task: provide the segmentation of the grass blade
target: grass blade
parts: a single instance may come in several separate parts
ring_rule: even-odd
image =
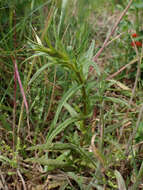
[[[49,63],[43,66],[35,73],[31,79],[28,84],[30,85],[44,70],[50,66],[54,64],[53,63]]]
[[[52,131],[52,132],[47,138],[47,143],[52,142],[53,139],[61,132],[69,125],[72,123],[76,122],[77,121],[81,119],[77,118],[73,117],[75,118],[69,118],[67,119]]]
[[[58,118],[62,108],[69,98],[83,86],[81,85],[79,86],[75,85],[69,89],[65,94],[62,99],[59,105],[58,106],[54,119],[50,129],[49,135],[50,133],[56,125],[56,124],[58,120]]]
[[[119,173],[116,169],[115,171],[115,175],[117,180],[119,190],[127,190],[125,184],[124,180],[120,173],[120,171]]]
[[[62,5],[61,10],[60,21],[58,27],[58,34],[59,36],[60,32],[62,25],[64,21],[66,9],[67,4],[68,0],[62,0]]]

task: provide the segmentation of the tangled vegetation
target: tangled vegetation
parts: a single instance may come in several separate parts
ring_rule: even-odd
[[[142,22],[143,6],[142,0],[108,0],[94,0],[19,0],[7,1],[1,0],[0,5],[0,76],[0,165],[0,189],[7,190],[21,189],[28,190],[102,190],[132,190],[143,189],[143,69],[142,63],[143,51],[142,43],[143,35],[143,26]]]

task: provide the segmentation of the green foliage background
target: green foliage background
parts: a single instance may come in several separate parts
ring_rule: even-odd
[[[93,62],[93,58],[101,47],[104,41],[109,34],[117,19],[129,1],[81,0],[18,0],[8,1],[0,0],[0,135],[1,139],[0,144],[0,153],[1,169],[5,177],[5,183],[9,184],[8,178],[14,183],[16,189],[16,176],[20,176],[26,181],[22,184],[29,184],[33,180],[35,186],[40,184],[42,189],[46,184],[48,189],[52,189],[56,188],[63,189],[104,189],[105,186],[108,189],[141,189],[143,173],[142,136],[143,132],[142,127],[142,81],[141,74],[137,80],[136,91],[134,95],[133,90],[138,70],[142,73],[142,51],[140,47],[135,50],[131,46],[132,41],[131,36],[132,32],[139,33],[143,28],[142,22],[143,4],[141,0],[132,3],[131,7],[120,23],[115,33],[111,38],[112,43],[105,48],[97,62]],[[107,78],[129,64],[130,66],[125,69],[110,80]],[[57,176],[57,180],[53,177],[51,182],[46,182],[49,174],[53,174]],[[58,175],[63,172],[67,176],[59,180]],[[16,70],[19,74],[21,85],[16,74]],[[35,164],[42,169],[34,169]],[[40,181],[37,182],[36,172]],[[142,40],[142,34],[139,35],[140,40]],[[118,34],[122,35],[116,39]],[[132,97],[132,104],[129,103]],[[28,109],[25,108],[28,102]],[[15,69],[17,64],[18,70]]]

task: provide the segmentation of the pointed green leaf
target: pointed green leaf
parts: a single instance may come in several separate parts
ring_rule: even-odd
[[[79,86],[75,85],[69,89],[64,95],[61,101],[60,100],[60,104],[58,106],[55,116],[53,121],[52,126],[55,127],[58,120],[58,118],[62,108],[69,98],[83,86],[81,85]]]
[[[127,101],[119,99],[120,98],[108,97],[104,97],[105,102],[106,101],[110,101],[116,103],[122,104],[127,106],[128,107],[129,107],[129,103]]]
[[[49,63],[43,66],[35,73],[31,79],[28,84],[30,85],[44,70],[50,66],[54,64],[53,63]]]
[[[68,0],[62,0],[62,5],[61,10],[60,21],[58,27],[58,36],[60,33],[60,31],[64,21],[66,11],[66,7],[68,2]]]
[[[124,180],[120,173],[120,171],[119,173],[116,169],[115,171],[115,175],[117,180],[119,190],[127,190],[125,184]]]
[[[51,141],[61,132],[69,125],[72,123],[76,122],[77,121],[81,119],[79,118],[74,118],[76,117],[72,118],[72,117],[65,120],[65,121],[55,128],[47,138],[47,143],[53,142]]]

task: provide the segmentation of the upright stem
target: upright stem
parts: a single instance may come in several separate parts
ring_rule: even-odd
[[[83,112],[86,117],[87,113],[87,98],[85,86],[82,87],[82,92],[83,106]]]
[[[100,104],[101,104],[100,112],[101,116],[100,114],[101,119],[100,124],[100,134],[101,142],[100,147],[100,151],[102,151],[104,143],[104,112],[103,114],[104,101],[102,102],[101,100]]]
[[[82,78],[80,74],[80,72],[76,72],[76,73],[79,83],[83,85],[81,90],[82,96],[83,109],[83,113],[85,117],[87,114],[87,96],[85,86],[84,82],[85,83]],[[83,130],[83,134],[86,130],[86,119],[84,119],[83,124],[83,129],[82,127]]]
[[[93,59],[96,63],[99,56],[100,56],[104,49],[106,47],[109,40],[112,35],[113,35],[117,28],[123,17],[126,13],[130,7],[133,1],[134,0],[130,0],[128,4],[119,17],[112,29],[110,33],[105,40],[102,46],[93,58]]]
[[[86,117],[87,111],[87,103],[86,99],[87,101],[87,96],[84,82],[80,74],[80,72],[76,72],[77,77],[80,84],[83,85],[81,90],[82,94],[83,110],[83,112]]]

